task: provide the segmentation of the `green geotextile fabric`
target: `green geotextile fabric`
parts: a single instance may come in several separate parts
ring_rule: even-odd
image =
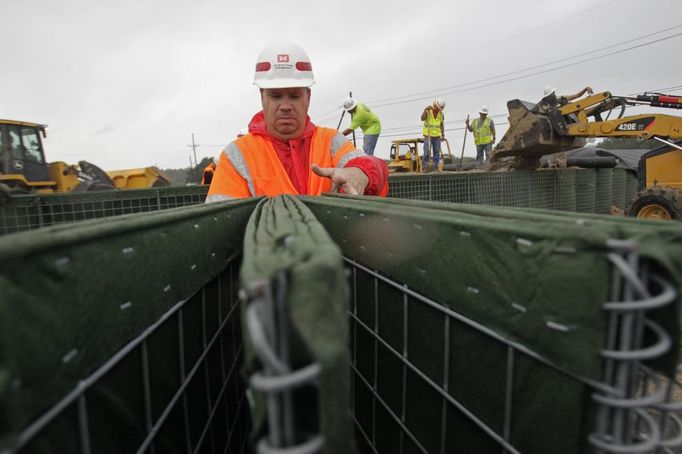
[[[0,238],[0,452],[5,445],[11,446],[12,438],[40,414],[60,400],[86,377],[177,303],[193,295],[225,268],[226,260],[241,252],[243,230],[258,200],[246,200],[97,220],[21,233]]]
[[[514,357],[510,443],[521,452],[565,453],[592,452],[586,443],[588,433],[594,430],[595,405],[590,397],[595,388],[565,372],[596,381],[601,379],[603,361],[600,355],[605,337],[606,319],[602,306],[610,298],[610,265],[606,259],[606,239],[637,235],[643,255],[662,260],[660,265],[672,272],[676,258],[666,256],[667,242],[679,238],[680,228],[664,233],[624,220],[609,220],[592,214],[584,226],[568,218],[534,210],[510,209],[343,196],[330,197],[302,198],[342,249],[344,255],[506,337],[533,350],[559,366],[559,370],[518,352]],[[443,357],[449,362],[448,393],[500,436],[503,432],[508,351],[505,344],[459,321],[451,320],[449,348],[444,350],[443,314],[409,297],[407,304],[407,325],[403,325],[402,308],[405,303],[401,293],[381,282],[375,291],[373,280],[358,270],[355,277],[356,313],[365,326],[378,326],[378,334],[398,352],[402,352],[404,334],[409,361],[437,385],[443,382]],[[366,328],[354,322],[358,373],[369,383],[377,382],[377,393],[398,416],[405,410],[405,425],[428,451],[438,452],[440,439],[445,436],[446,452],[495,452],[501,448],[454,406],[447,403],[445,433],[441,432],[441,396],[408,368],[405,377],[401,375],[400,359],[379,344],[378,350]],[[377,434],[376,446],[392,446],[396,424],[377,401],[372,419],[372,391],[368,389],[364,380],[355,379],[356,417],[364,432]],[[668,322],[668,332],[675,338],[680,330],[676,314]],[[547,328],[548,320],[569,328],[567,332]],[[399,398],[403,384],[409,392],[403,410]],[[671,353],[664,369],[669,373],[677,358]],[[523,306],[523,313],[512,305]]]
[[[301,368],[316,360],[323,368],[319,380],[319,410],[321,432],[325,440],[323,453],[349,453],[354,451],[350,398],[347,303],[348,291],[340,252],[322,226],[303,203],[288,195],[263,200],[252,214],[244,236],[244,251],[240,279],[244,290],[259,281],[275,282],[282,272],[286,275],[286,296],[295,343],[301,347],[291,349],[299,354],[292,358],[294,368]],[[254,436],[262,436],[264,428],[264,401],[260,395],[253,412]],[[260,369],[247,336],[245,336],[245,366],[248,373]],[[311,409],[302,405],[296,407],[297,421],[304,421],[298,431],[315,430],[310,424]]]
[[[643,257],[652,259],[657,271],[662,272],[676,285],[678,293],[678,303],[650,312],[650,316],[664,327],[671,336],[675,347],[666,355],[653,362],[653,366],[668,375],[673,375],[677,364],[681,339],[679,326],[681,322],[679,309],[682,302],[682,223],[673,222],[647,221],[620,216],[580,213],[580,214],[549,210],[457,204],[363,197],[329,195],[325,198],[371,204],[380,212],[383,208],[399,210],[415,209],[439,212],[450,219],[456,213],[456,220],[478,222],[484,225],[475,230],[518,229],[517,237],[522,237],[525,229],[549,241],[574,246],[581,254],[595,254],[599,262],[605,262],[606,239],[632,240],[636,242],[638,251]],[[603,313],[599,311],[599,306],[609,300],[608,292],[603,300],[595,299],[596,294],[586,292],[595,284],[600,288],[599,296],[609,289],[610,279],[598,281],[598,276],[590,274],[589,268],[578,268],[571,255],[554,252],[555,256],[565,263],[557,270],[543,270],[543,266],[539,261],[527,270],[517,270],[525,275],[517,285],[525,285],[531,279],[545,280],[556,272],[561,276],[575,275],[576,281],[562,285],[567,291],[549,304],[563,304],[570,310],[576,310],[575,302],[581,294],[579,304],[596,304],[595,321],[603,321]],[[598,324],[600,330],[594,340],[598,352],[601,347],[602,325]],[[592,368],[597,374],[587,373],[594,379],[600,379],[599,370]],[[591,355],[587,351],[574,353]],[[460,253],[456,247],[453,252]],[[311,206],[313,213],[318,212]],[[599,360],[596,355],[592,360]]]

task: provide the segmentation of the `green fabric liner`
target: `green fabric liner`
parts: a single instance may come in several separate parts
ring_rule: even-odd
[[[601,378],[599,353],[603,345],[605,322],[601,306],[609,300],[610,266],[605,257],[607,239],[634,239],[642,256],[650,258],[671,278],[679,290],[682,286],[682,225],[675,223],[646,222],[622,217],[582,214],[577,219],[575,213],[364,197],[330,195],[322,198],[302,198],[346,254],[387,274],[467,316],[526,344],[533,349],[557,360],[570,371],[595,379]],[[667,329],[678,346],[679,342],[679,303],[651,313]],[[557,332],[551,330],[552,343],[536,335],[546,330],[545,321],[555,316],[561,318],[573,329],[555,339]],[[679,351],[675,348],[654,364],[667,374],[673,374]],[[510,307],[513,302],[529,307],[522,316]],[[575,248],[579,253],[567,254],[556,251],[557,246]],[[494,301],[494,306],[465,304],[479,300]],[[532,245],[526,246],[517,242],[518,238],[532,241]],[[467,287],[480,290],[475,297]],[[453,254],[466,260],[454,261]]]
[[[75,388],[79,380],[86,377],[127,343],[139,335],[176,303],[193,295],[225,268],[226,260],[241,252],[243,230],[258,200],[245,200],[95,220],[20,233],[0,238],[0,447],[9,444],[14,436],[35,418]]]
[[[676,224],[645,223],[606,216],[590,215],[585,223],[576,223],[576,215],[537,210],[512,209],[345,196],[302,198],[329,231],[346,255],[532,349],[566,370],[598,381],[601,377],[601,352],[605,329],[605,317],[601,307],[609,295],[610,269],[605,259],[605,239],[637,236],[643,254],[661,261],[662,267],[672,272],[680,254],[665,250],[682,232]],[[586,442],[588,433],[594,430],[595,406],[590,396],[594,389],[564,373],[519,353],[515,355],[512,394],[511,443],[521,452],[584,453],[593,452]],[[498,434],[503,434],[504,398],[508,353],[504,344],[455,320],[450,327],[448,392]],[[376,445],[390,450],[398,427],[379,402],[375,401],[365,382],[377,382],[377,393],[398,416],[402,410],[399,398],[403,383],[399,358],[381,345],[375,350],[373,338],[359,323],[352,323],[358,374],[354,382],[356,417],[365,433],[376,433]],[[441,436],[445,436],[445,452],[493,452],[501,448],[451,404],[447,405],[445,434],[441,433],[441,399],[436,390],[407,370],[406,426],[429,452],[439,452]],[[442,383],[444,350],[443,316],[433,309],[408,297],[408,359],[438,385]],[[402,352],[402,294],[380,281],[375,304],[372,278],[357,271],[355,309],[361,321],[369,327],[378,326],[378,333],[397,351]],[[677,308],[668,308],[667,330],[677,339],[679,331]],[[569,326],[569,333],[552,332],[543,325],[547,319]],[[675,350],[661,368],[671,374],[678,357]],[[527,307],[523,315],[508,308],[513,300]],[[574,246],[576,254],[557,254],[556,247]],[[532,241],[532,245],[516,243],[519,238]],[[474,287],[479,293],[464,290]]]
[[[319,381],[319,418],[321,427],[316,428],[312,416],[316,413],[315,408],[296,407],[297,420],[303,421],[297,430],[302,432],[320,430],[325,440],[323,452],[327,454],[354,452],[350,405],[350,384],[348,370],[350,359],[348,349],[348,290],[339,248],[332,241],[323,227],[303,203],[290,196],[281,196],[263,200],[253,212],[244,236],[244,254],[240,277],[243,289],[249,289],[254,282],[268,281],[272,286],[281,272],[286,274],[286,299],[289,310],[293,343],[299,347],[293,349],[292,368],[297,369],[316,361],[323,367]],[[264,399],[260,396],[253,411],[254,437],[262,436],[265,428]],[[247,373],[260,369],[247,335],[245,338],[245,365]],[[316,402],[309,395],[308,402]],[[302,389],[302,394],[310,390]]]

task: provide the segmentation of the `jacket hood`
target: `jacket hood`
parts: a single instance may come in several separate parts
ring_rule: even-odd
[[[260,111],[252,117],[248,127],[249,133],[257,135],[262,135],[267,137],[273,140],[276,140],[267,130],[263,111]],[[309,116],[306,116],[306,125],[303,132],[302,137],[307,137],[312,136],[315,129],[315,125],[311,121]]]

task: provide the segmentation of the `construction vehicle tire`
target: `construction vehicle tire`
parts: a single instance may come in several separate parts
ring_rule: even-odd
[[[629,217],[634,217],[642,219],[659,220],[682,220],[682,190],[659,186],[655,186],[638,192],[625,211]]]

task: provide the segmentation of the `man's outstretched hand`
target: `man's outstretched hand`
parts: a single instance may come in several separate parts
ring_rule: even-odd
[[[312,169],[315,174],[322,177],[328,178],[332,181],[333,186],[348,194],[355,195],[360,195],[364,194],[366,188],[369,183],[369,178],[361,169],[356,167],[340,168],[322,168],[315,164],[312,164]]]

